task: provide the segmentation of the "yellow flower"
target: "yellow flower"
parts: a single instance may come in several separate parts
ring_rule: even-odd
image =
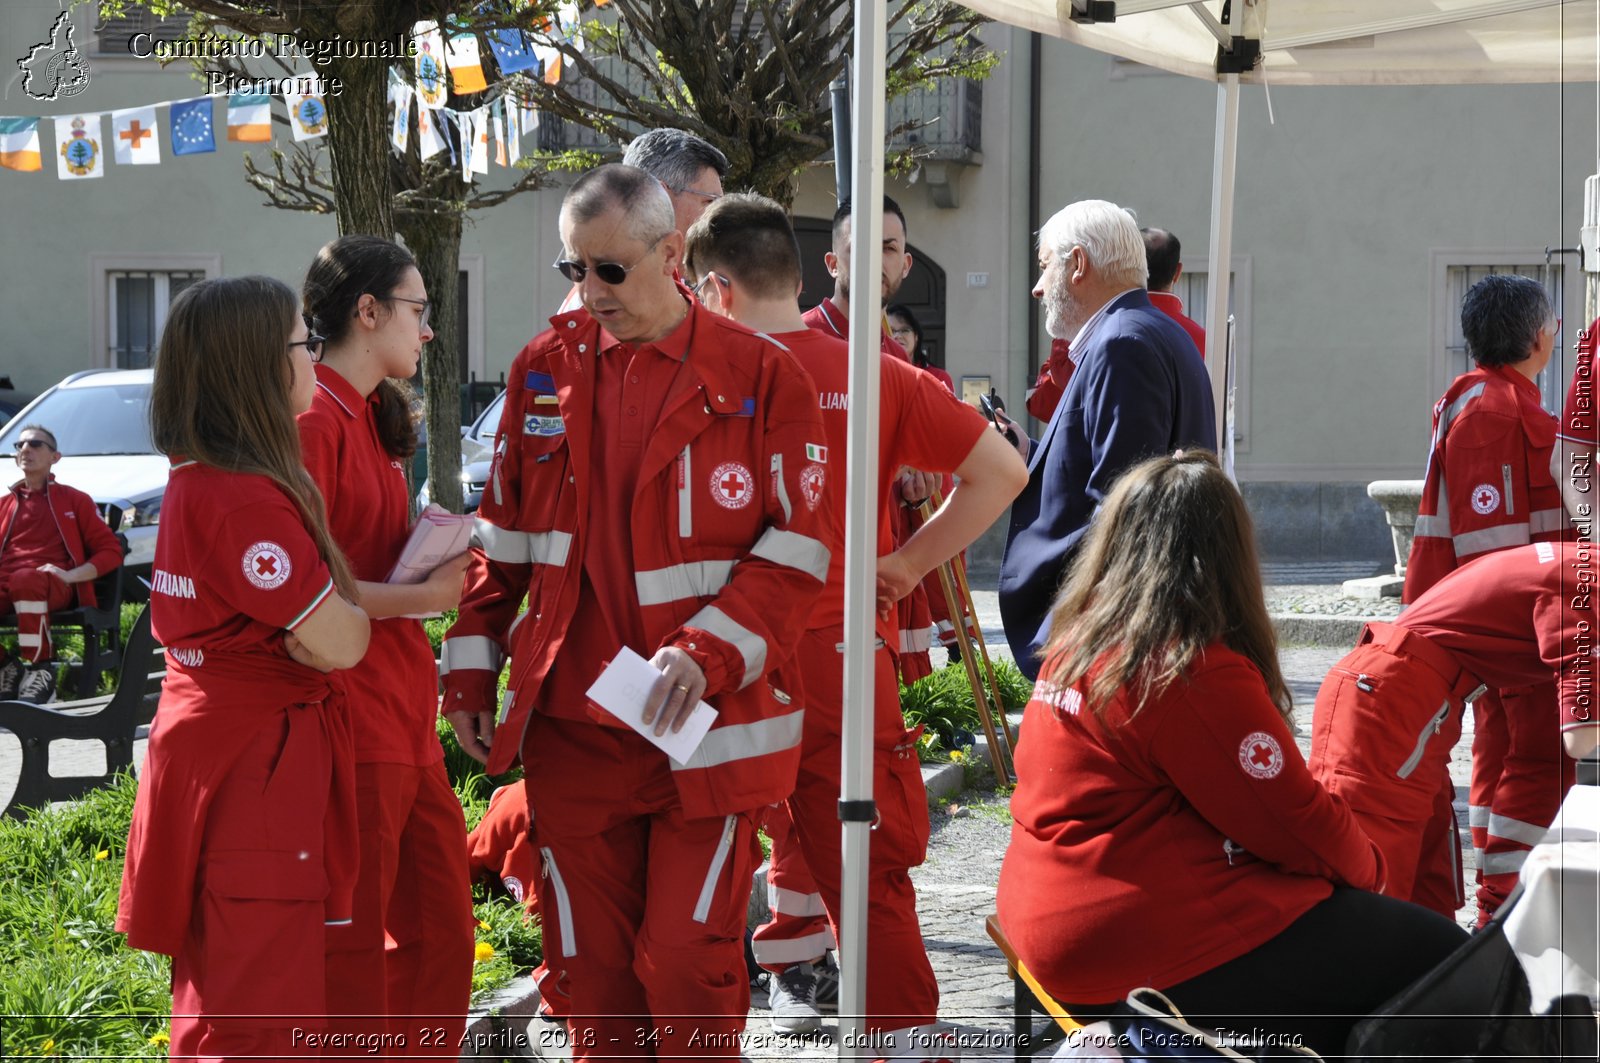
[[[54,1049],[55,1043],[53,1039],[49,1039],[40,1046],[40,1055],[45,1055]]]
[[[493,946],[486,942],[477,942],[475,945],[475,962],[483,962],[493,958],[495,954]]]
[[[951,750],[950,756],[952,763],[964,763],[967,759],[967,754],[961,749]]]
[[[155,1046],[167,1046],[170,1042],[170,1034],[166,1031],[159,1031],[148,1038],[148,1044]]]
[[[94,855],[94,860],[99,861],[109,859],[109,850],[99,850]]]
[[[485,931],[491,930],[492,928],[490,923],[484,920],[480,919],[477,924],[478,928]]]

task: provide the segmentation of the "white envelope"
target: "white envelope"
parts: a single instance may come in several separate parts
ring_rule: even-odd
[[[686,764],[698,747],[717,716],[717,711],[702,700],[698,703],[681,730],[658,736],[654,733],[655,720],[648,727],[642,723],[642,712],[652,690],[664,674],[630,648],[623,647],[587,691],[587,696],[597,704],[614,715],[663,751],[678,764]]]

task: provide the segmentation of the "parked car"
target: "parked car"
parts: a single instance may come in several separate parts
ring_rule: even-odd
[[[31,393],[20,392],[15,389],[10,376],[0,376],[0,425],[7,421],[36,397]]]
[[[462,429],[462,470],[460,475],[463,495],[463,513],[474,513],[480,504],[489,474],[495,437],[504,403],[505,391],[502,390],[471,424]],[[418,495],[419,509],[430,502],[429,484],[425,481]]]
[[[124,564],[124,596],[143,600],[149,591],[140,578],[149,579],[169,465],[167,457],[155,451],[147,419],[153,371],[147,370],[90,370],[71,374],[22,408],[0,428],[0,450],[10,455],[24,425],[41,424],[53,433],[63,456],[53,471],[59,480],[91,495],[111,529],[124,533],[130,549]]]

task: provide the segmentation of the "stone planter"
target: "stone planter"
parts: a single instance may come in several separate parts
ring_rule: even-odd
[[[1414,535],[1414,530],[1424,484],[1423,480],[1382,480],[1368,483],[1367,494],[1383,508],[1390,529],[1396,561],[1393,574],[1344,582],[1343,591],[1347,596],[1365,598],[1399,597],[1402,591],[1406,564]]]

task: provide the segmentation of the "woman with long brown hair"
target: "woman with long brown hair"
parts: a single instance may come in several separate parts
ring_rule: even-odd
[[[1291,699],[1279,668],[1245,501],[1208,452],[1193,452],[1146,461],[1125,473],[1110,493],[1054,605],[1040,682],[1027,708],[1017,751],[1012,837],[1001,872],[997,909],[1006,933],[1044,987],[1080,1019],[1105,1015],[1134,988],[1149,986],[1165,992],[1192,1021],[1225,1029],[1297,1038],[1323,1054],[1340,1052],[1351,1024],[1433,966],[1463,940],[1462,930],[1430,911],[1370,892],[1383,880],[1383,860],[1344,807],[1311,778],[1290,729]]]
[[[464,1027],[471,977],[474,926],[463,813],[446,774],[436,729],[438,676],[428,639],[415,615],[455,609],[461,594],[466,555],[439,565],[425,581],[410,585],[385,583],[409,536],[409,510],[404,465],[418,447],[405,380],[415,374],[423,345],[432,339],[428,294],[411,254],[394,242],[373,236],[349,234],[324,245],[310,266],[302,290],[303,306],[317,332],[326,337],[312,407],[298,418],[306,465],[327,501],[330,532],[355,569],[357,602],[373,617],[371,647],[362,662],[347,674],[355,748],[357,809],[362,831],[354,924],[327,938],[330,1033],[389,1037],[390,1054],[457,1045]]]
[[[310,405],[319,337],[309,333],[290,288],[267,277],[208,279],[185,290],[173,303],[157,355],[150,414],[155,445],[173,461],[154,564],[150,607],[154,634],[167,652],[167,671],[137,795],[117,920],[132,946],[173,956],[172,1055],[230,1059],[317,1054],[313,1034],[326,1011],[323,959],[325,927],[349,922],[355,869],[353,764],[339,672],[359,662],[370,637],[367,616],[347,600],[355,593],[348,566],[328,532],[320,493],[302,466],[295,416]]]

